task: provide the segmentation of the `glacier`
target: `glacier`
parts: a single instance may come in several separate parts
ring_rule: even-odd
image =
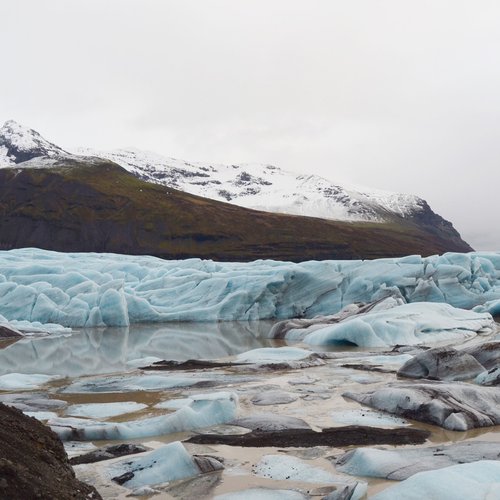
[[[425,257],[415,256],[367,261],[313,261],[298,263],[263,260],[246,263],[222,263],[199,259],[163,260],[153,257],[90,253],[61,253],[37,249],[18,249],[0,252],[0,313],[6,321],[21,321],[42,324],[54,324],[72,328],[84,327],[121,326],[144,322],[215,321],[278,319],[333,314],[350,304],[377,300],[387,295],[397,294],[407,302],[442,302],[460,308],[484,312],[497,313],[500,307],[500,253],[489,252],[455,253]]]

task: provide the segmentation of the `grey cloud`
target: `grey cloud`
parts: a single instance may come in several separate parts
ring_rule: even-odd
[[[189,160],[272,163],[289,170],[314,172],[332,179],[418,194],[454,224],[468,241],[477,248],[500,249],[500,235],[496,223],[500,144],[500,65],[497,58],[500,51],[500,6],[497,1],[435,0],[355,0],[350,2],[331,0],[71,0],[17,0],[0,6],[2,61],[0,119],[13,118],[32,127],[64,147],[87,146],[102,148],[134,146]]]

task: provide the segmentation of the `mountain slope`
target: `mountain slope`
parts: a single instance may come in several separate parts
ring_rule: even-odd
[[[111,164],[104,157],[120,164],[137,178],[159,185],[177,189],[193,194],[241,206],[275,212],[319,217],[337,222],[343,233],[351,235],[349,241],[340,237],[331,243],[353,248],[343,253],[354,256],[379,255],[402,255],[403,247],[408,249],[407,253],[427,253],[446,250],[465,251],[471,250],[450,223],[432,211],[425,201],[415,196],[355,188],[346,188],[314,175],[297,175],[269,165],[228,165],[194,164],[139,151],[127,150],[96,153],[90,150],[80,150],[79,152],[95,153],[101,160],[68,152],[46,140],[38,132],[8,120],[0,130],[0,167],[12,167],[18,165],[24,169],[55,167],[65,165],[79,166],[106,165]],[[380,241],[367,254],[365,246],[357,247],[354,242],[361,228],[370,228],[372,237],[392,230],[389,240],[396,245],[392,250]],[[94,167],[94,184],[106,183],[104,172]],[[285,254],[296,260],[302,252],[293,253],[290,240]],[[316,242],[321,246],[320,239],[317,235],[310,240],[309,248]],[[415,231],[425,236],[419,245],[415,238]],[[307,255],[324,255],[318,248],[316,253],[308,251]],[[226,231],[232,225],[231,221],[225,221]],[[296,241],[304,241],[298,232],[295,237]],[[255,249],[254,255],[259,258],[259,252]],[[408,240],[413,240],[414,244],[408,246]],[[340,224],[343,220],[353,225]],[[399,235],[394,242],[395,230]],[[262,249],[262,256],[269,255]],[[190,255],[196,254],[193,247]],[[312,224],[303,220],[302,224]],[[242,255],[249,255],[246,250]]]
[[[166,258],[180,258],[195,257],[245,261],[263,258],[286,260],[374,258],[415,254],[427,255],[447,251],[466,251],[470,249],[464,242],[451,240],[445,235],[426,231],[411,222],[352,223],[254,211],[229,204],[203,198],[139,179],[114,163],[96,158],[77,159],[36,159],[0,170],[0,248],[5,249],[33,246],[60,251],[89,251],[155,255]]]
[[[192,163],[138,150],[99,151],[82,148],[74,152],[88,156],[95,156],[111,160],[143,179],[165,185],[201,196],[221,201],[225,201],[249,208],[273,212],[311,216],[336,220],[381,222],[393,216],[408,216],[422,210],[422,200],[415,196],[357,187],[347,187],[338,185],[317,175],[302,175],[285,171],[275,166],[255,164],[229,165],[202,163]]]

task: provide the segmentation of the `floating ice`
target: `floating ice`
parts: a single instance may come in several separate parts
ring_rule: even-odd
[[[261,348],[248,351],[237,356],[237,362],[260,363],[273,363],[304,360],[312,355],[312,352],[304,349],[293,347],[281,347],[277,348]]]
[[[246,263],[219,263],[194,259],[167,261],[152,257],[85,253],[60,253],[34,249],[20,249],[0,252],[0,314],[9,320],[22,320],[74,327],[110,325],[120,326],[143,322],[243,320],[274,318],[311,317],[321,314],[334,314],[347,305],[356,302],[370,302],[396,290],[408,302],[446,302],[456,307],[496,310],[500,296],[500,254],[481,252],[465,254],[450,253],[424,258],[417,256],[369,261],[313,261],[296,264],[269,260]]]
[[[409,425],[409,422],[403,419],[395,417],[389,414],[368,409],[359,409],[353,410],[337,411],[332,413],[332,417],[335,422],[338,423],[350,425],[356,425],[380,427],[396,427]]]
[[[203,378],[199,376],[194,377],[170,375],[132,375],[128,376],[102,377],[85,379],[74,382],[62,391],[66,393],[112,393],[142,391],[154,391],[166,389],[186,387],[209,382],[208,378]]]
[[[476,377],[475,382],[481,385],[490,386],[496,386],[500,385],[500,367],[496,367],[489,370],[490,371],[485,371],[481,373]]]
[[[230,422],[235,418],[238,405],[238,399],[236,394],[228,392],[220,392],[216,393],[204,394],[190,396],[190,404],[182,407],[174,413],[138,420],[123,422],[102,422],[78,418],[59,418],[51,419],[48,423],[62,440],[93,440],[138,439],[177,432],[181,432]]]
[[[468,441],[444,446],[395,449],[357,448],[350,450],[336,460],[335,465],[336,469],[347,474],[401,481],[417,473],[429,470],[439,469],[462,463],[470,463],[482,460],[499,460],[498,444],[494,442]]]
[[[356,500],[362,498],[368,489],[366,483],[354,482],[345,479],[344,477],[335,475],[322,468],[310,465],[297,457],[281,455],[265,455],[253,469],[255,474],[259,476],[275,480],[285,480],[298,481],[312,483],[320,483],[329,484],[336,483],[337,486],[342,485],[350,485],[354,486],[352,494],[349,498]]]
[[[66,415],[77,417],[96,418],[106,418],[137,411],[147,408],[147,405],[134,402],[113,402],[111,403],[94,403],[73,405],[67,408],[65,412]]]
[[[448,383],[434,382],[415,384],[393,384],[364,393],[346,392],[343,396],[354,400],[362,404],[406,418],[412,419],[440,426],[450,430],[463,431],[476,428],[500,425],[500,392],[497,388],[487,387],[482,387],[467,383],[454,382]]]
[[[148,453],[136,458],[128,458],[122,461],[116,462],[108,467],[107,472],[108,476],[128,488],[133,489],[145,486],[159,484],[174,480],[181,479],[198,475],[203,472],[198,464],[197,460],[191,456],[180,442],[177,441],[166,445],[152,452]],[[222,464],[213,462],[213,470],[222,469]]]
[[[0,376],[0,390],[26,390],[37,389],[49,382],[57,378],[58,377],[39,374],[31,374],[11,373]]]
[[[402,305],[380,312],[369,312],[361,316],[352,317],[338,323],[315,329],[304,337],[303,342],[314,345],[337,344],[341,345],[350,344],[366,347],[381,347],[399,344],[409,345],[423,343],[456,340],[465,340],[480,334],[494,332],[495,324],[489,313],[477,313],[456,308],[446,304],[424,303],[415,303]]]
[[[275,480],[287,480],[300,481],[314,483],[328,483],[337,482],[341,480],[340,476],[332,474],[323,468],[312,466],[297,457],[282,455],[264,455],[254,468],[254,473],[259,476],[269,478]]]
[[[484,460],[478,462],[456,465],[431,471],[421,472],[373,496],[372,500],[397,500],[401,499],[410,500],[432,499],[447,500],[467,499],[472,500],[490,500],[500,497],[500,462]]]
[[[24,414],[28,416],[36,418],[37,420],[46,421],[55,418],[57,418],[57,414],[53,412],[43,411],[25,411]]]
[[[245,490],[218,495],[213,500],[305,500],[310,497],[307,497],[298,491],[278,489],[275,490],[267,488],[253,488]]]

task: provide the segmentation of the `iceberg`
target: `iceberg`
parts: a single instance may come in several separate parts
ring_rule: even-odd
[[[356,401],[364,405],[402,417],[440,426],[448,430],[463,431],[476,428],[500,425],[500,393],[497,388],[477,386],[473,384],[458,382],[429,382],[409,385],[396,383],[377,388],[372,391],[362,393],[346,392],[342,396]]]
[[[235,393],[227,392],[219,392],[208,394],[193,395],[189,397],[190,403],[184,406],[173,413],[161,416],[123,422],[103,422],[80,418],[54,418],[49,420],[48,424],[58,435],[63,441],[73,440],[75,441],[110,440],[120,439],[124,440],[146,438],[160,435],[186,431],[230,422],[235,418],[238,405],[238,398]]]
[[[412,256],[396,259],[381,259],[370,261],[314,261],[297,263],[262,260],[246,263],[220,263],[201,259],[163,260],[155,257],[89,253],[61,253],[35,249],[0,251],[0,314],[8,320],[58,324],[67,327],[125,326],[136,323],[151,322],[280,319],[335,314],[348,305],[358,302],[368,303],[387,295],[399,294],[406,302],[443,302],[459,308],[473,309],[480,313],[498,311],[500,298],[500,253],[474,252],[466,254],[452,253],[427,257]]]
[[[483,460],[499,460],[498,444],[493,442],[467,441],[444,446],[433,447],[392,449],[364,448],[356,448],[348,451],[334,462],[336,470],[352,475],[402,481],[417,473],[430,470],[440,469],[462,463],[471,463]]]
[[[488,334],[494,332],[495,324],[489,313],[478,313],[456,308],[447,304],[425,303],[413,303],[400,305],[390,309],[379,312],[369,312],[360,316],[355,316],[335,324],[325,326],[321,328],[315,324],[313,331],[304,335],[303,342],[312,345],[338,344],[343,345],[355,345],[365,347],[384,347],[398,344],[411,345],[430,342],[454,341],[459,340],[463,341],[480,334]]]
[[[37,389],[53,380],[59,378],[56,376],[52,376],[41,374],[32,374],[11,373],[0,376],[0,390],[28,390]]]
[[[484,500],[500,498],[500,462],[486,460],[482,460],[473,463],[461,464],[435,470],[422,472],[416,474],[396,485],[388,488],[373,496],[373,500],[419,500],[424,499],[455,500],[461,498],[472,500]]]
[[[208,472],[204,466],[207,460],[198,460],[205,457],[191,456],[180,442],[176,441],[161,447],[154,451],[136,458],[128,458],[110,465],[107,470],[108,477],[130,489],[159,484],[174,480],[196,476],[204,472]],[[211,466],[209,471],[222,470],[224,466],[214,459],[208,460]]]

